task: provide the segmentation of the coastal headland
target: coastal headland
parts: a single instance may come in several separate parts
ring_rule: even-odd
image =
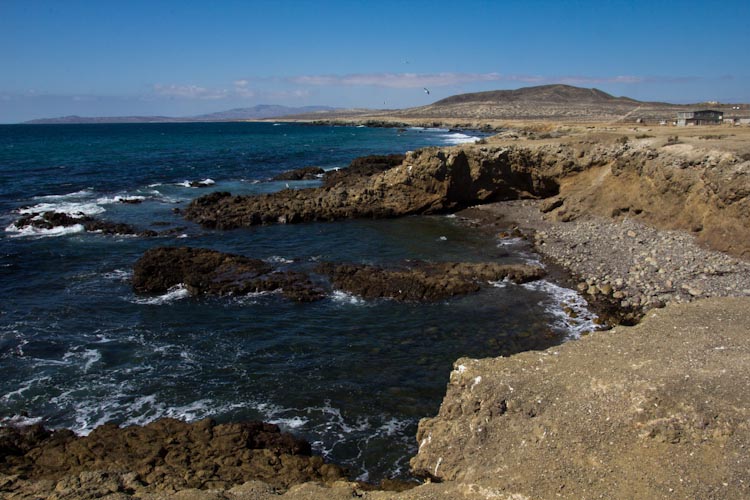
[[[446,373],[447,392],[438,414],[422,420],[418,433],[419,451],[410,464],[414,473],[426,482],[404,492],[371,490],[368,486],[343,480],[341,471],[316,460],[298,466],[311,474],[292,473],[297,480],[273,481],[267,474],[220,476],[219,471],[233,470],[239,452],[257,456],[247,436],[229,456],[211,456],[202,470],[179,469],[185,477],[201,477],[203,481],[169,481],[167,467],[196,461],[192,456],[175,456],[165,444],[143,460],[144,477],[129,464],[106,460],[106,443],[87,448],[90,465],[61,469],[52,452],[8,431],[0,442],[5,458],[0,468],[0,491],[9,498],[157,498],[208,499],[313,498],[489,498],[512,499],[559,498],[744,498],[750,496],[747,449],[750,444],[750,363],[750,128],[725,126],[677,128],[637,123],[507,122],[486,122],[497,134],[474,144],[414,151],[386,166],[326,181],[322,187],[249,197],[217,192],[197,199],[183,212],[188,219],[214,229],[349,218],[454,213],[492,238],[527,237],[545,262],[566,270],[566,277],[614,327],[553,348],[501,358],[457,360],[451,373]],[[37,440],[52,440],[63,455],[87,445],[62,434],[38,430]],[[259,452],[275,470],[298,460],[271,442],[269,451]],[[199,428],[209,437],[232,435],[206,421],[182,429],[196,443]],[[269,272],[252,262],[242,262],[253,272]],[[455,125],[452,117],[429,124]],[[113,433],[137,433],[136,429],[106,430]],[[330,269],[334,277],[351,269]]]

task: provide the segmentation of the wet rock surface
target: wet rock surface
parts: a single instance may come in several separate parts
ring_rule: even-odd
[[[334,170],[326,172],[323,178],[325,187],[331,187],[339,185],[352,185],[362,181],[363,179],[388,170],[401,164],[405,158],[405,154],[391,154],[389,155],[371,155],[355,158],[347,168]]]
[[[388,298],[404,301],[434,301],[478,291],[482,285],[490,281],[499,281],[507,278],[517,283],[522,283],[542,278],[545,272],[542,268],[526,265],[505,265],[493,263],[438,263],[412,262],[409,267],[391,268],[352,264],[336,264],[326,263],[319,266],[318,271],[329,276],[334,287],[367,299]]]
[[[207,249],[186,247],[157,247],[147,251],[135,264],[132,285],[136,292],[162,294],[179,285],[183,286],[193,295],[240,295],[252,293],[278,291],[289,299],[304,302],[322,299],[333,289],[343,290],[366,299],[388,298],[405,301],[433,301],[478,291],[487,282],[507,279],[520,283],[539,279],[545,275],[543,268],[527,265],[508,265],[493,263],[429,263],[417,261],[404,262],[401,266],[388,268],[358,264],[320,263],[314,270],[315,276],[299,271],[275,269],[272,265],[261,260]],[[319,279],[320,275],[329,277],[330,285]]]
[[[33,227],[39,229],[52,229],[55,227],[68,227],[80,225],[88,232],[98,232],[111,235],[133,235],[149,237],[156,236],[158,233],[152,230],[139,230],[129,224],[100,220],[86,215],[74,216],[64,213],[49,211],[40,213],[32,213],[24,216],[15,222],[14,226],[20,230],[26,227]]]
[[[38,425],[22,428],[0,427],[0,490],[5,498],[34,498],[34,493],[27,496],[30,481],[35,481],[39,497],[47,497],[54,492],[58,498],[89,498],[119,493],[125,495],[158,491],[173,491],[190,488],[203,489],[229,488],[253,479],[261,480],[275,488],[286,489],[293,485],[308,481],[331,482],[345,477],[345,470],[311,454],[310,443],[280,431],[276,425],[259,422],[217,424],[209,419],[188,423],[172,419],[161,419],[147,425],[120,428],[113,424],[106,424],[95,429],[88,436],[80,437],[67,430],[51,431]]]
[[[298,169],[287,171],[273,177],[272,180],[277,181],[285,181],[290,180],[294,181],[299,180],[312,180],[319,179],[326,172],[321,167],[309,166]]]
[[[132,284],[135,292],[161,294],[178,285],[184,285],[192,295],[242,295],[252,293],[280,291],[287,298],[302,302],[318,300],[324,297],[324,291],[310,281],[306,275],[295,271],[280,271],[264,261],[207,249],[184,247],[157,247],[147,251],[135,264]]]

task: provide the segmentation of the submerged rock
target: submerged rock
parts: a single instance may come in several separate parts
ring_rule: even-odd
[[[15,222],[14,226],[20,230],[27,227],[31,227],[48,230],[58,227],[70,227],[78,225],[83,226],[84,230],[90,232],[100,232],[104,234],[133,235],[149,237],[155,236],[159,234],[152,230],[139,230],[128,224],[101,220],[83,214],[76,216],[60,212],[49,211],[40,213],[33,213],[26,215]]]
[[[406,267],[388,269],[374,266],[351,264],[337,264],[325,263],[318,266],[318,271],[329,276],[334,287],[367,299],[382,298],[390,298],[403,301],[434,301],[478,291],[483,283],[508,279],[518,283],[539,279],[545,275],[543,268],[526,265],[508,265],[492,263],[435,263],[415,262]]]
[[[519,264],[512,265],[493,263],[429,263],[417,261],[408,261],[397,267],[387,268],[357,264],[321,263],[315,269],[315,279],[300,271],[276,269],[270,264],[261,260],[207,249],[186,247],[158,247],[149,250],[136,262],[132,280],[133,289],[139,293],[163,294],[181,284],[193,295],[240,295],[252,293],[279,291],[289,299],[306,302],[322,299],[334,288],[346,291],[366,299],[389,298],[405,301],[434,301],[478,291],[484,283],[506,279],[519,283],[540,279],[546,273],[541,267]],[[326,284],[324,277],[328,277],[330,284]]]
[[[317,300],[323,298],[324,292],[310,281],[305,274],[293,271],[280,271],[262,260],[207,249],[184,247],[157,247],[147,251],[135,264],[132,284],[135,291],[141,293],[164,293],[174,286],[183,284],[191,294],[238,295],[261,292],[280,291],[288,298],[303,302]]]

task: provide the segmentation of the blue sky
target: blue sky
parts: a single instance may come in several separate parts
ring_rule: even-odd
[[[346,107],[395,108],[423,105],[458,93],[556,83],[593,87],[638,99],[686,103],[712,100],[750,103],[750,4],[749,0],[694,1],[470,1],[259,1],[71,1],[0,0],[0,123],[71,114],[87,116],[132,115],[137,114],[183,116],[260,104],[323,105]]]

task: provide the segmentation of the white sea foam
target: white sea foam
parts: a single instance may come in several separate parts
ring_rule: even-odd
[[[179,284],[170,288],[165,294],[154,297],[140,298],[136,298],[131,301],[134,303],[148,305],[162,305],[186,298],[191,294],[184,284]]]
[[[14,416],[6,417],[0,419],[0,425],[6,426],[10,426],[14,427],[16,426],[21,427],[33,425],[41,422],[44,419],[41,417],[34,417],[34,418],[21,415],[12,415]]]
[[[73,350],[66,352],[63,356],[63,360],[72,364],[81,365],[84,373],[88,372],[91,367],[101,359],[101,352],[95,349],[84,349],[82,350]]]
[[[497,246],[498,247],[504,247],[511,246],[523,243],[525,241],[523,238],[517,237],[512,237],[510,238],[502,238],[498,241]]]
[[[298,429],[303,427],[309,423],[309,419],[305,418],[301,416],[297,415],[292,417],[287,418],[277,417],[272,417],[266,421],[273,424],[278,425],[284,430],[289,430]]]
[[[210,178],[208,178],[198,181],[192,181],[186,180],[176,184],[179,186],[191,188],[197,188],[203,186],[210,186],[215,184],[214,180]],[[190,185],[197,182],[198,186]]]
[[[97,204],[113,204],[129,202],[144,201],[147,197],[140,195],[114,195],[116,196],[106,197],[108,196],[98,198],[96,201]]]
[[[475,136],[471,136],[461,133],[452,133],[444,137],[443,140],[445,143],[453,145],[459,144],[470,143],[474,143],[480,140],[480,138]]]
[[[445,128],[433,127],[428,127],[412,126],[407,128],[410,130],[422,131],[433,132],[449,132],[449,129]]]
[[[85,189],[74,192],[58,195],[46,195],[34,197],[34,199],[39,200],[49,200],[49,201],[70,199],[88,197],[90,197],[93,193],[90,189]]]
[[[505,278],[497,281],[489,281],[488,283],[492,286],[496,288],[505,288],[509,286],[512,282],[509,278]]]
[[[6,232],[11,233],[10,237],[33,237],[37,238],[56,237],[84,232],[86,228],[81,224],[76,224],[69,226],[56,226],[48,229],[31,226],[27,226],[19,228],[13,224],[12,224],[5,228]]]
[[[132,270],[115,269],[115,270],[103,274],[103,278],[115,281],[128,281],[131,279],[133,274]]]
[[[585,332],[591,332],[601,328],[596,323],[597,315],[588,309],[588,304],[580,294],[573,290],[562,287],[546,280],[539,280],[520,285],[530,290],[543,291],[550,298],[539,303],[553,316],[554,320],[552,326],[567,333],[567,339],[575,339]],[[569,310],[572,314],[567,313],[565,309]]]
[[[334,290],[331,297],[333,301],[340,304],[357,305],[363,305],[367,302],[365,300],[357,296],[344,291],[338,290]]]
[[[15,390],[0,396],[0,401],[4,401],[7,402],[13,399],[18,398],[23,399],[24,395],[23,394],[34,386],[43,383],[47,383],[52,379],[48,376],[43,376],[45,377],[34,378],[25,382],[19,387]]]
[[[263,259],[264,261],[269,263],[286,264],[290,264],[294,262],[293,260],[285,258],[281,256],[277,256],[276,255],[268,257],[267,259]]]
[[[392,417],[381,425],[378,430],[378,434],[384,434],[388,436],[393,436],[402,434],[411,425],[411,421],[399,419]]]
[[[261,298],[272,295],[277,295],[283,292],[279,289],[277,290],[265,291],[253,292],[242,295],[232,297],[232,301],[236,304],[245,305],[251,305],[258,304]]]
[[[105,212],[105,209],[94,202],[90,201],[80,201],[76,202],[70,201],[61,201],[59,202],[44,202],[28,207],[21,208],[17,212],[22,215],[27,215],[35,213],[53,212],[64,213],[75,218],[80,218],[87,216],[96,215]]]

